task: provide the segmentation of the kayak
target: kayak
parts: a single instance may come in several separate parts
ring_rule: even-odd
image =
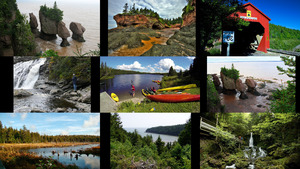
[[[194,88],[198,86],[195,84],[188,84],[190,85],[178,86],[166,88],[156,90],[159,91],[163,91],[178,90],[183,89]]]
[[[160,95],[148,95],[147,98],[153,101],[162,102],[176,103],[181,102],[185,102],[196,101],[200,100],[200,95],[186,94],[164,94]]]
[[[151,95],[149,94],[143,89],[142,88],[142,94],[145,96]]]
[[[146,88],[146,90],[149,94],[153,95],[155,93],[150,89]]]
[[[111,96],[114,101],[118,102],[119,100],[118,96],[114,93],[111,93]]]

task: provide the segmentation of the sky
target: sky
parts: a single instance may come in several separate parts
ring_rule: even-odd
[[[240,62],[282,62],[281,58],[279,56],[261,57],[254,56],[240,57],[234,56],[236,57],[218,57],[212,56],[214,57],[208,57],[207,60],[208,63],[223,63]]]
[[[187,4],[186,0],[109,0],[108,3],[108,28],[110,29],[116,27],[117,27],[115,20],[113,18],[114,15],[121,13],[123,13],[123,11],[125,3],[128,3],[128,7],[133,6],[134,2],[136,8],[144,8],[151,9],[158,13],[162,18],[174,18],[181,17],[182,11],[182,10],[185,6]]]
[[[168,72],[171,66],[178,72],[181,70],[184,71],[184,70],[188,70],[190,66],[193,62],[194,57],[100,57],[100,64],[101,62],[105,63],[106,61],[107,66],[117,69],[130,70],[138,71],[143,72],[160,73],[164,73]]]
[[[0,120],[5,127],[11,127],[15,129],[22,129],[24,124],[28,130],[34,132],[38,132],[39,134],[54,135],[100,135],[100,114],[94,113],[0,113]]]
[[[300,1],[298,0],[250,0],[247,2],[250,2],[260,10],[272,20],[268,23],[270,23],[286,27],[288,28],[300,30]]]
[[[147,128],[159,126],[167,126],[181,124],[185,124],[189,119],[191,115],[190,113],[119,113],[123,127],[124,128]]]
[[[19,0],[15,0],[18,2],[16,3],[21,2],[39,2],[37,3],[43,2],[53,4],[54,2],[54,1],[58,2],[56,3],[58,4],[62,2],[68,2],[85,4],[88,3],[92,3],[96,4],[94,3],[100,4],[100,0]]]

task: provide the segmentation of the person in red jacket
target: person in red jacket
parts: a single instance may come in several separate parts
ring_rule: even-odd
[[[135,95],[135,88],[133,84],[131,84],[132,93],[132,97],[136,96]]]

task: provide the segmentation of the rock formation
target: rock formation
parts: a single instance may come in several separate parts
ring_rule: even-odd
[[[57,22],[50,19],[43,15],[41,11],[39,11],[39,17],[41,26],[41,30],[40,37],[41,38],[45,40],[52,40],[57,38],[56,35],[58,33],[57,29],[57,25],[58,23]]]
[[[153,29],[160,29],[160,30],[165,28],[165,26],[159,22],[155,22],[152,26]]]
[[[235,80],[226,76],[221,72],[220,71],[221,76],[221,80],[223,85],[223,90],[224,90],[223,92],[227,94],[236,94],[235,88],[236,90]]]
[[[12,39],[11,35],[2,35],[4,36],[0,36],[0,56],[14,56],[14,53],[12,45]],[[11,11],[11,17],[8,19],[4,20],[4,22],[6,22],[8,24],[12,23],[16,18],[16,11]]]
[[[68,37],[70,37],[70,33],[66,27],[64,22],[60,21],[58,24],[58,37],[59,35],[62,39],[62,44],[61,42],[60,46],[65,47],[70,45],[68,41],[67,40]]]
[[[38,26],[37,18],[36,17],[33,13],[29,13],[30,18],[30,22],[29,23],[31,28],[31,32],[36,36],[34,37],[39,37],[40,32],[39,32],[37,28]]]
[[[75,22],[71,22],[69,27],[72,32],[73,32],[72,37],[75,40],[79,42],[85,42],[84,38],[83,37],[83,33],[84,33],[86,29],[79,23]]]
[[[193,8],[195,9],[191,12],[183,16],[183,20],[182,27],[186,26],[191,25],[191,24],[196,22],[196,0],[194,0],[191,2],[191,6],[195,7]]]
[[[141,26],[148,27],[148,28],[152,26],[152,25],[148,19],[145,15],[126,15],[118,14],[113,17],[116,22],[118,27],[136,26]]]
[[[236,89],[241,93],[239,97],[241,99],[247,99],[248,97],[245,92],[246,90],[246,86],[247,85],[243,84],[241,79],[237,79],[236,82]]]
[[[246,84],[248,87],[248,92],[249,92],[257,96],[258,96],[262,95],[256,90],[256,87],[257,83],[252,79],[246,79]]]

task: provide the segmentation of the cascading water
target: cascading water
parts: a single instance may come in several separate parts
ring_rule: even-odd
[[[44,64],[46,60],[46,58],[40,58],[42,59],[30,60],[32,61],[21,62],[14,64],[14,88],[17,89],[33,89],[34,85],[38,79],[40,66]]]

